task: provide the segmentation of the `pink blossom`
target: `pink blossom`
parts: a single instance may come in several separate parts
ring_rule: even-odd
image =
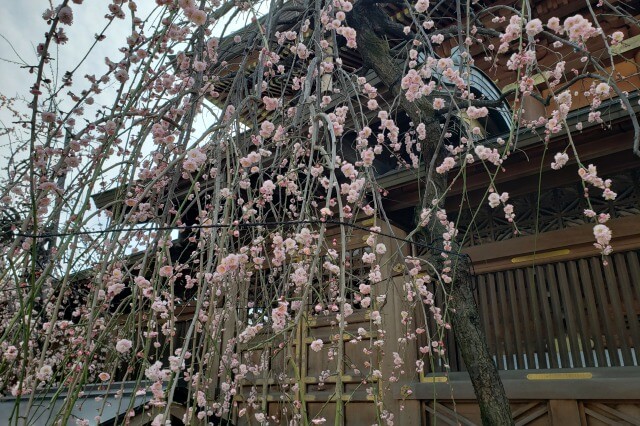
[[[314,340],[310,345],[310,350],[311,348],[314,352],[318,352],[322,350],[324,344],[322,340],[320,339],[316,339],[318,340]]]
[[[624,39],[624,33],[621,32],[621,31],[617,31],[612,34],[611,35],[612,43],[613,45],[617,45],[621,43]]]
[[[277,109],[280,105],[280,100],[277,98],[273,98],[265,96],[262,99],[264,104],[267,111],[273,111]]]
[[[70,6],[64,6],[59,9],[57,15],[60,22],[61,23],[65,25],[72,25],[73,21],[73,12]]]
[[[435,110],[439,110],[445,107],[445,103],[444,99],[436,97],[433,101],[433,107]]]
[[[569,158],[568,154],[558,152],[560,153],[555,154],[554,158],[554,162],[551,163],[551,168],[555,170],[558,170],[564,166],[568,162]]]
[[[415,10],[419,13],[426,13],[429,7],[429,0],[418,0],[415,5]]]
[[[263,121],[261,125],[260,134],[263,138],[267,138],[271,136],[273,133],[275,129],[275,125],[269,121]]]
[[[41,115],[42,121],[46,123],[52,123],[55,121],[56,117],[55,113],[51,112],[42,112]]]
[[[11,345],[6,348],[6,349],[2,357],[8,361],[12,361],[15,360],[18,356],[18,350],[15,346]]]
[[[363,164],[365,167],[369,167],[372,165],[375,158],[375,154],[371,148],[369,148],[364,151],[363,151],[361,155],[362,155]]]
[[[488,114],[488,108],[484,107],[477,108],[473,106],[469,106],[467,109],[467,114],[470,118],[475,119],[486,117]]]
[[[121,339],[116,343],[115,347],[116,351],[122,354],[129,352],[132,346],[132,341],[127,339]]]
[[[526,24],[525,29],[528,35],[530,36],[534,36],[538,34],[543,31],[542,23],[541,20],[536,18],[530,21]]]
[[[547,28],[559,34],[562,34],[563,30],[560,24],[560,21],[558,17],[553,17],[548,20],[547,24]]]
[[[596,224],[593,229],[594,237],[596,238],[596,242],[594,245],[598,248],[602,250],[603,254],[610,254],[612,250],[609,244],[611,240],[612,236],[611,230],[606,225],[602,224]]]
[[[189,20],[190,20],[195,24],[199,26],[201,26],[205,24],[207,19],[207,15],[205,11],[198,9],[192,8],[185,10],[185,14]]]
[[[301,59],[307,59],[309,56],[309,52],[307,48],[303,43],[299,43],[296,47],[295,50],[296,55]]]
[[[169,265],[164,265],[166,266],[161,267],[159,271],[159,275],[162,277],[170,277],[173,273],[173,267]]]
[[[601,82],[595,87],[595,91],[596,95],[601,96],[607,96],[609,93],[611,89],[609,85],[605,82]]]

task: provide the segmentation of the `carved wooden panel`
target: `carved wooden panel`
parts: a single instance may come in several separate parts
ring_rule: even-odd
[[[427,425],[451,425],[478,426],[482,425],[479,406],[475,401],[437,401],[427,403],[425,408],[428,414]],[[512,413],[517,426],[541,426],[552,425],[548,401],[525,401],[521,402],[512,402],[511,407]]]
[[[640,401],[621,401],[617,402],[599,401],[584,401],[579,404],[584,425],[594,426],[609,425],[640,425]]]

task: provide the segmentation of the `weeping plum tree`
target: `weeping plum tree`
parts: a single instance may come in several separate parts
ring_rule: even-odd
[[[470,264],[460,250],[468,234],[459,235],[443,206],[449,190],[471,165],[480,163],[489,178],[483,203],[502,210],[517,234],[517,213],[495,180],[507,167],[521,131],[536,131],[543,145],[559,132],[569,132],[568,144],[553,156],[552,170],[574,161],[580,166],[577,179],[609,201],[617,196],[592,164],[583,164],[566,121],[579,85],[591,108],[587,121],[607,125],[599,110],[602,101],[617,96],[634,128],[633,149],[638,154],[638,125],[627,93],[618,86],[625,78],[614,67],[637,20],[622,4],[585,2],[571,15],[539,20],[532,1],[516,1],[509,6],[488,1],[427,1],[322,0],[261,3],[211,0],[156,0],[152,8],[129,0],[115,0],[97,5],[65,0],[40,12],[48,28],[33,57],[21,51],[15,73],[28,73],[33,85],[18,97],[2,96],[2,111],[14,121],[1,131],[7,155],[3,162],[0,291],[0,392],[16,401],[9,422],[22,425],[46,414],[51,424],[87,424],[99,418],[128,385],[132,395],[149,395],[142,408],[154,425],[166,424],[177,401],[186,424],[226,419],[250,423],[323,424],[329,416],[339,425],[345,420],[345,371],[350,368],[370,397],[378,424],[393,424],[402,415],[389,396],[395,383],[409,383],[436,363],[448,364],[442,336],[453,327],[486,424],[513,424],[506,395],[481,330],[470,284]],[[308,348],[334,361],[313,383],[335,382],[332,412],[308,410],[298,339],[311,318],[327,320],[331,337],[314,339]],[[421,203],[405,236],[397,234],[389,224],[381,174],[401,169],[418,184]],[[68,33],[79,13],[90,7],[106,10],[78,64],[65,61],[77,44]],[[508,74],[514,83],[492,99],[472,90],[472,71],[481,62],[489,72]],[[608,217],[592,208],[584,213],[594,224],[595,244],[605,257],[612,251]],[[342,342],[345,335],[353,342],[368,341],[363,368],[353,368]],[[484,127],[497,110],[509,123],[507,134],[493,140]],[[96,412],[85,416],[76,409],[92,384],[93,395],[104,393]],[[138,415],[139,398],[121,397],[119,423]],[[43,415],[40,401],[65,391],[65,398]],[[269,408],[267,381],[281,396],[277,413]],[[104,44],[121,45],[115,57],[101,58]],[[348,322],[365,311],[367,320],[354,332]],[[365,248],[356,255],[347,246],[360,238]],[[552,65],[538,60],[545,54],[557,55]],[[537,116],[522,105],[545,106]],[[287,368],[273,372],[277,356]],[[625,30],[610,30],[614,18]],[[384,339],[400,329],[398,341]],[[362,264],[360,276],[348,267]],[[435,291],[447,296],[436,304]],[[418,257],[416,246],[429,249]]]

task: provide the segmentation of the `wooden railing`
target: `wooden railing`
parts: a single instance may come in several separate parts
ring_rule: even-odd
[[[640,366],[640,249],[612,254],[606,267],[599,256],[482,274],[474,277],[474,290],[480,313],[480,320],[487,337],[488,345],[499,370],[542,369],[633,366]],[[448,334],[446,343],[448,347],[450,371],[465,371],[464,366],[453,337],[453,333]],[[444,361],[433,372],[444,371]]]

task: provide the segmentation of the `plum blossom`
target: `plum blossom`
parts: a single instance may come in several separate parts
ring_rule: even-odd
[[[574,42],[583,42],[590,38],[594,37],[600,33],[599,29],[593,27],[592,23],[581,15],[578,14],[566,19],[563,24],[564,31],[568,34],[570,40]]]
[[[207,15],[205,11],[203,10],[198,9],[194,8],[190,8],[186,10],[185,9],[185,14],[190,21],[199,26],[201,26],[205,24],[207,19]]]
[[[322,340],[320,339],[316,339],[318,340],[314,340],[310,345],[310,349],[314,351],[314,352],[318,352],[322,350],[324,344]]]
[[[128,353],[131,349],[132,345],[132,341],[127,339],[120,339],[116,344],[115,348],[117,352],[121,353],[122,354]]]
[[[620,31],[617,31],[611,34],[612,44],[613,45],[617,45],[621,43],[624,39],[624,33]]]
[[[418,0],[415,5],[415,10],[419,13],[426,13],[429,7],[429,0]]]
[[[280,301],[278,307],[272,310],[271,316],[272,322],[272,327],[275,333],[282,331],[285,328],[288,317],[289,319],[289,314],[287,310],[288,302],[284,301]]]
[[[19,353],[17,348],[16,347],[16,346],[11,345],[6,348],[6,349],[3,355],[3,358],[8,361],[12,361],[16,359],[17,358]]]
[[[607,83],[603,82],[601,82],[595,87],[595,91],[596,95],[601,96],[607,96],[610,92],[611,88],[610,87]]]
[[[536,18],[530,21],[526,24],[525,29],[526,33],[530,36],[534,36],[538,34],[543,31],[542,23],[541,20]]]
[[[562,34],[564,30],[563,29],[560,23],[560,21],[558,17],[552,17],[548,20],[547,24],[547,28],[557,33],[558,34]]]
[[[486,107],[482,107],[478,108],[473,106],[471,106],[467,108],[467,114],[470,118],[475,119],[481,118],[487,116],[489,111]]]
[[[159,275],[162,277],[171,277],[173,273],[173,267],[169,265],[165,265],[159,269]]]
[[[267,111],[273,111],[277,109],[280,105],[281,104],[280,99],[276,98],[273,98],[265,96],[262,99],[264,104]]]
[[[269,121],[266,120],[262,122],[260,130],[260,135],[264,138],[266,138],[270,137],[273,133],[275,129],[275,125]]]
[[[53,370],[51,366],[49,365],[43,365],[39,370],[37,374],[36,373],[36,377],[39,381],[43,381],[45,382],[49,380],[53,375]]]
[[[72,25],[73,21],[73,12],[70,6],[64,6],[59,9],[57,13],[57,16],[60,22],[61,23],[65,25]]]
[[[559,152],[555,154],[554,158],[554,162],[551,163],[551,168],[555,170],[558,170],[562,168],[568,162],[569,158],[568,154]]]
[[[596,248],[600,249],[603,255],[607,255],[611,253],[613,249],[612,248],[609,243],[610,243],[612,237],[612,233],[610,229],[606,225],[602,224],[598,224],[594,226],[593,231],[596,242],[594,245]]]

